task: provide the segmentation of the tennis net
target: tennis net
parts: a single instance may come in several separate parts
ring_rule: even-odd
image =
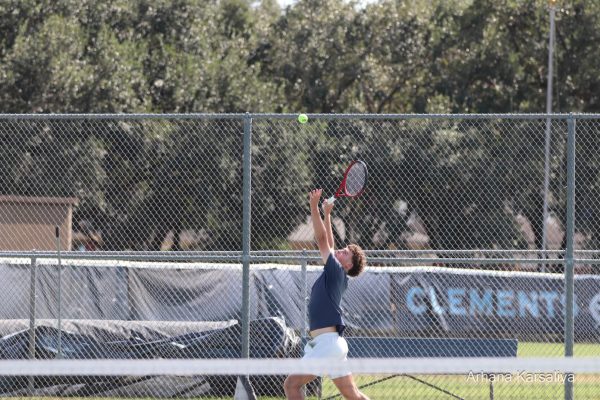
[[[497,399],[537,398],[552,399],[564,398],[565,388],[572,384],[575,399],[595,399],[600,389],[600,357],[562,358],[510,358],[371,358],[349,359],[346,365],[333,364],[326,360],[276,359],[235,359],[57,360],[12,360],[0,361],[0,387],[4,396],[23,397],[49,396],[53,397],[160,398],[275,399],[284,398],[283,381],[288,374],[325,374],[326,378],[316,380],[304,389],[307,398],[336,398],[339,394],[333,382],[327,375],[350,369],[360,390],[372,399],[450,399],[492,398]]]

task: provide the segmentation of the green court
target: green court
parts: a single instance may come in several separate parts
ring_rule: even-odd
[[[525,399],[564,399],[564,376],[558,375],[545,376],[544,381],[531,375],[523,374],[510,377],[499,377],[494,384],[494,398],[502,400]],[[372,399],[389,399],[392,397],[423,400],[430,399],[449,399],[453,397],[409,378],[400,376],[365,388],[364,392]],[[421,379],[452,393],[460,398],[471,399],[490,399],[489,381],[477,376],[415,376]],[[564,352],[564,344],[558,343],[520,342],[518,349],[518,357],[561,357]],[[600,375],[577,375],[574,381],[575,398],[580,399],[597,399],[597,389],[600,382]],[[600,344],[592,343],[576,343],[574,349],[575,357],[600,357]],[[330,380],[324,379],[323,399],[338,393]],[[368,377],[360,376],[355,379],[360,386],[368,384],[378,379],[377,377]]]

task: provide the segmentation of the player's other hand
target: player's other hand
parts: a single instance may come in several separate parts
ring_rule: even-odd
[[[326,198],[322,203],[322,208],[324,213],[326,214],[330,214],[334,207],[334,204],[336,203],[332,202],[330,203]]]

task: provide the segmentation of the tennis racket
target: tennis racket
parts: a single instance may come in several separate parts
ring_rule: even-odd
[[[344,174],[343,180],[335,194],[327,200],[331,205],[337,198],[344,197],[354,198],[361,195],[364,191],[367,184],[368,172],[366,164],[362,161],[358,160],[354,160],[347,168]]]

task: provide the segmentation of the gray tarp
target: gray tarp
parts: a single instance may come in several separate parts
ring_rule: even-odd
[[[563,329],[564,278],[558,274],[482,271],[435,267],[385,267],[372,269],[359,277],[351,280],[342,305],[349,335],[371,333],[399,336],[508,337],[524,340],[547,340],[561,337]],[[182,264],[105,261],[97,262],[77,260],[62,269],[62,319],[169,321],[225,321],[240,318],[242,285],[241,265]],[[283,318],[288,326],[302,331],[306,324],[303,314],[304,298],[323,267],[309,267],[305,284],[300,266],[270,265],[253,265],[251,269],[250,292],[250,318],[255,319],[275,316]],[[30,265],[13,262],[0,263],[0,319],[30,319]],[[575,333],[578,340],[597,341],[600,323],[600,276],[578,275],[575,279],[576,310]],[[37,268],[35,314],[38,319],[57,318],[57,276],[56,260],[47,260]]]
[[[220,323],[208,322],[140,321],[89,320],[66,320],[61,326],[61,337],[62,359],[130,359],[241,358],[241,327],[235,320]],[[226,376],[194,376],[188,377],[166,376],[126,377],[100,376],[23,377],[0,376],[0,396],[63,396],[193,397],[205,394],[231,396],[235,389],[237,378]],[[299,337],[277,317],[250,321],[250,358],[300,357],[301,353],[301,342]],[[35,330],[35,358],[57,358],[58,332],[53,321],[39,320]],[[29,359],[30,332],[26,328],[4,335],[0,340],[0,359]],[[283,375],[270,376],[254,376],[249,379],[256,385],[257,394],[283,396]],[[0,326],[5,331],[28,324],[24,321],[18,321],[10,326],[0,321]]]

